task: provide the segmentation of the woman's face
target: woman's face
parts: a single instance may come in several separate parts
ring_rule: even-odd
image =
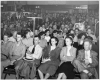
[[[76,29],[75,32],[77,34],[80,32]]]
[[[57,33],[53,33],[53,36],[56,37],[57,37]]]
[[[68,46],[72,44],[72,42],[69,38],[66,38],[65,42],[66,40],[66,45]]]
[[[46,35],[48,35],[49,37],[50,32],[48,31],[47,30]]]
[[[52,47],[54,45],[56,45],[57,41],[53,38],[51,39],[51,43]]]

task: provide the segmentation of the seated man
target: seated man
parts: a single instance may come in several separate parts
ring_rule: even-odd
[[[9,37],[8,34],[4,34],[3,39],[2,41],[1,39],[1,60],[6,60],[8,58],[8,54],[6,49],[8,45],[9,41],[8,40]],[[11,47],[10,45],[9,47]]]
[[[21,33],[17,33],[17,42],[14,42],[12,47],[10,49],[9,59],[2,61],[1,62],[1,75],[4,69],[4,67],[9,66],[7,65],[11,65],[16,61],[22,58],[25,54],[26,48],[24,44],[22,44],[22,40]]]
[[[32,78],[32,79],[35,78],[36,74],[36,65],[38,65],[42,56],[42,49],[39,44],[40,40],[38,36],[35,36],[34,39],[34,45],[30,46],[28,49],[25,57],[22,58],[24,59],[19,60],[16,65],[16,68],[15,68],[18,75],[22,76],[26,79],[27,77],[27,79]],[[31,70],[30,72],[30,68],[31,66]],[[18,77],[19,77],[20,76],[18,76]]]
[[[82,79],[84,79],[93,78],[95,75],[95,78],[99,77],[97,76],[95,67],[98,65],[97,54],[96,52],[91,50],[92,44],[90,40],[86,39],[84,42],[84,49],[79,51],[77,58],[75,59],[73,63],[74,65],[78,70],[81,74],[80,74]]]

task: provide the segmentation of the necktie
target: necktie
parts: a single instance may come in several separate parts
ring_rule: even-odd
[[[32,50],[32,54],[34,54],[35,49],[35,45]]]

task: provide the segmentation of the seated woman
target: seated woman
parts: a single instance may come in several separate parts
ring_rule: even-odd
[[[43,48],[47,46],[47,42],[45,38],[45,32],[40,32],[39,35],[40,41],[39,45]]]
[[[42,63],[39,68],[38,70],[40,78],[41,79],[46,79],[55,74],[56,71],[59,65],[60,61],[60,59],[59,58],[61,49],[58,47],[57,48],[58,40],[56,37],[51,37],[51,42],[50,40],[51,44],[51,45],[44,48],[43,52],[43,56]],[[45,74],[45,76],[42,75]]]
[[[22,33],[23,40],[22,41],[24,45],[26,45],[27,48],[33,45],[33,39],[30,34],[30,30],[26,29],[27,30],[23,30],[21,31]]]
[[[74,70],[73,72],[74,67],[72,63],[76,56],[76,47],[75,49],[72,45],[72,41],[73,42],[71,37],[67,37],[65,40],[66,43],[66,47],[63,47],[60,54],[61,63],[59,69],[58,67],[58,72],[59,74],[57,79],[62,79],[60,78],[67,79],[65,78],[72,79],[74,78]]]
[[[36,74],[36,66],[37,62],[40,62],[36,60],[40,60],[42,55],[42,49],[39,44],[40,40],[38,36],[35,36],[34,39],[34,45],[30,46],[27,51],[26,56],[24,58],[17,62],[16,69],[18,75],[23,76],[23,77],[28,79],[31,78],[31,79],[35,78]],[[30,66],[32,68],[30,72]]]

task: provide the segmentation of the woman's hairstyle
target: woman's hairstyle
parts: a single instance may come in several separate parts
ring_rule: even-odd
[[[48,28],[46,31],[45,29],[45,34],[49,31],[50,31]]]
[[[26,29],[21,31],[23,39],[24,38],[26,38],[26,34],[31,31],[28,29]]]
[[[38,34],[38,35],[41,40],[41,36],[45,34],[45,32],[43,31]]]
[[[51,37],[50,42],[51,45],[51,39],[55,39],[56,42],[57,40],[56,47],[58,44],[58,40],[59,42],[58,38],[54,37]]]
[[[57,33],[57,30],[54,30],[53,33]]]
[[[86,33],[82,32],[83,33],[78,34],[78,39],[81,39],[83,35],[86,37]]]
[[[71,37],[73,39],[74,38],[74,34],[68,34],[68,37]]]
[[[63,32],[59,30],[58,32],[57,30],[57,34],[61,34]]]

